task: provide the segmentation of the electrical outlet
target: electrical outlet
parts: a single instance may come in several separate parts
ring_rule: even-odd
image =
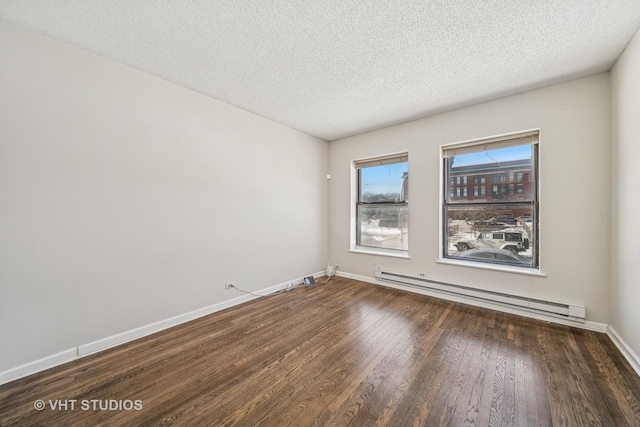
[[[419,275],[421,277],[426,277],[426,273],[420,272]]]
[[[225,283],[225,289],[230,289],[235,287],[235,282],[229,282]]]

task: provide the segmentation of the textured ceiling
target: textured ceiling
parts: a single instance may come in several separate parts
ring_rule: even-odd
[[[192,0],[188,1],[126,0],[0,0],[0,18],[183,86],[318,137],[331,140],[581,76],[609,70],[640,26],[640,0],[297,0]]]

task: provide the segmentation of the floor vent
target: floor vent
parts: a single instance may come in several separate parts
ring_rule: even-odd
[[[471,298],[511,307],[545,314],[580,322],[584,322],[586,313],[585,307],[572,304],[561,303],[524,297],[465,286],[447,283],[410,275],[381,270],[376,270],[375,277],[380,280],[413,286],[439,292]]]

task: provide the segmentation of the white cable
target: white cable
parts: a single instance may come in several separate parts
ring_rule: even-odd
[[[241,292],[253,295],[259,297],[267,296],[272,294],[262,295],[257,294],[247,291],[243,290],[239,288],[235,285],[231,286]]]
[[[339,264],[335,266],[334,270],[333,275],[328,275],[326,280],[325,278],[325,280],[321,282],[317,282],[317,283],[322,284],[327,282],[332,278],[336,276],[338,268],[341,266]]]
[[[333,275],[328,275],[326,280],[320,282],[316,282],[312,284],[305,285],[304,282],[299,282],[278,291],[264,295],[256,294],[239,288],[235,285],[233,285],[233,289],[234,288],[241,292],[259,297],[261,297],[282,294],[280,293],[288,292],[295,289],[303,287],[312,286],[315,284],[322,284],[328,282],[332,278],[336,276],[338,268],[341,266],[336,264]]]

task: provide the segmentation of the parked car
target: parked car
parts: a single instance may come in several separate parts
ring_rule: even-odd
[[[503,262],[523,264],[531,264],[530,260],[517,254],[510,250],[491,248],[484,248],[480,249],[473,249],[451,255],[454,257],[465,258],[470,258],[476,260],[481,260],[489,262]]]
[[[463,252],[470,249],[493,248],[502,249],[517,253],[527,250],[529,247],[529,238],[523,237],[523,233],[518,231],[490,231],[486,232],[480,233],[476,239],[471,239],[467,238],[461,239],[457,242],[456,246],[459,252]]]
[[[511,214],[506,214],[501,216],[500,216],[493,219],[493,222],[499,224],[514,225],[518,222],[513,218]]]

